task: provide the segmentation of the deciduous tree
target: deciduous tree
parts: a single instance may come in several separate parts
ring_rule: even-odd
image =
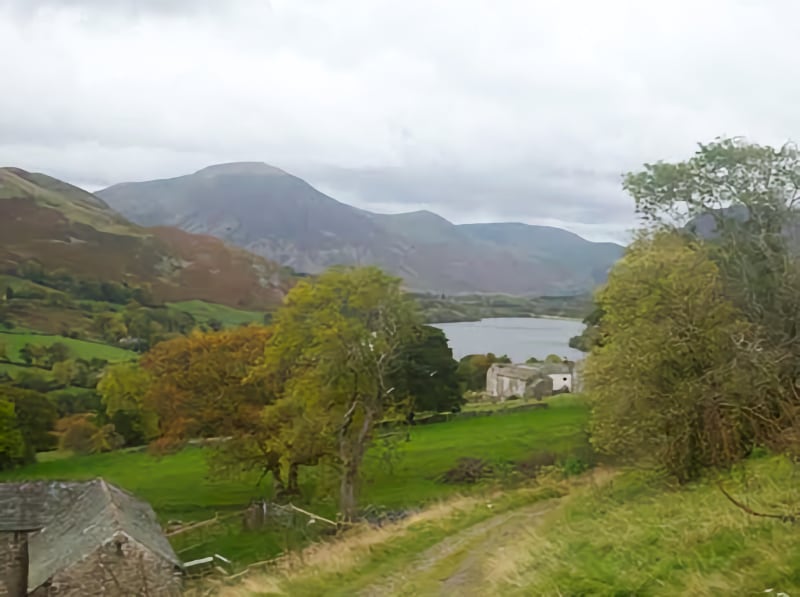
[[[762,343],[749,349],[756,351],[771,350],[776,368],[776,375],[755,377],[750,384],[760,388],[765,384],[771,384],[770,397],[781,399],[769,401],[769,412],[760,412],[760,441],[772,443],[788,429],[800,426],[800,258],[800,151],[791,142],[777,148],[749,143],[740,137],[700,145],[694,156],[684,162],[647,164],[641,171],[627,176],[623,185],[635,200],[638,213],[653,227],[670,229],[703,240],[709,256],[717,266],[724,293],[748,321],[758,327]],[[785,436],[797,436],[796,431]]]
[[[25,443],[17,422],[14,404],[13,402],[0,397],[0,470],[5,470],[11,468],[23,463],[25,458]]]
[[[726,298],[719,270],[701,246],[669,232],[641,237],[611,272],[607,285],[596,297],[605,314],[600,325],[603,343],[589,354],[585,370],[586,387],[593,404],[593,443],[603,451],[623,457],[651,459],[683,481],[693,478],[706,466],[727,466],[751,450],[757,434],[753,421],[770,413],[768,389],[774,373],[774,362],[768,349],[760,346],[759,330]]]
[[[291,290],[282,309],[276,314],[273,335],[266,350],[263,369],[276,387],[280,405],[288,401],[287,411],[299,407],[312,419],[322,435],[335,439],[338,463],[341,467],[340,508],[344,518],[352,518],[357,506],[357,491],[364,454],[371,440],[374,426],[394,403],[392,376],[397,371],[402,350],[417,320],[411,300],[401,291],[400,281],[372,267],[366,268],[335,268],[312,280],[303,280]],[[277,404],[275,411],[286,412]],[[285,433],[295,432],[290,426]]]
[[[150,375],[136,363],[124,363],[107,366],[97,386],[97,390],[100,395],[108,418],[115,423],[123,423],[119,426],[126,443],[136,444],[156,438],[159,434],[158,416],[155,410],[145,401],[151,382]]]
[[[419,411],[433,411],[438,412],[458,410],[463,403],[457,371],[458,363],[454,360],[444,332],[436,327],[420,325],[415,327],[410,338],[402,348],[397,368],[392,377],[391,385],[396,388],[395,393],[399,399],[406,399],[410,412]]]
[[[486,388],[486,374],[493,363],[511,363],[511,359],[505,355],[498,357],[492,353],[484,354],[468,355],[460,359],[457,372],[464,390],[481,391]]]
[[[4,387],[0,389],[0,397],[13,402],[18,427],[22,435],[25,446],[25,461],[30,462],[35,461],[36,452],[52,449],[55,445],[55,439],[52,433],[57,417],[57,410],[44,394],[35,391],[18,388]]]
[[[141,364],[153,380],[148,392],[147,403],[159,414],[161,434],[177,439],[222,436],[237,434],[257,424],[261,410],[269,401],[269,396],[262,384],[243,382],[250,370],[263,355],[265,345],[271,330],[261,326],[249,326],[224,331],[205,333],[197,331],[186,337],[180,337],[160,343],[142,357]]]

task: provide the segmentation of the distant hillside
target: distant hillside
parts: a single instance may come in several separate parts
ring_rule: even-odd
[[[291,282],[291,276],[277,264],[228,245],[216,238],[188,233],[175,228],[161,227],[149,229],[133,224],[111,209],[102,199],[83,190],[45,175],[12,168],[0,168],[0,272],[12,273],[25,262],[36,261],[47,271],[61,271],[76,278],[148,287],[157,301],[174,301],[200,299],[236,307],[262,308],[278,304]]]
[[[189,175],[169,179],[113,185],[97,195],[138,224],[174,226],[193,233],[210,234],[302,272],[316,273],[334,264],[375,264],[403,278],[411,290],[451,293],[568,294],[585,292],[604,279],[607,270],[622,253],[623,247],[607,243],[593,243],[558,228],[509,224],[458,226],[428,211],[384,216],[348,206],[320,192],[301,179],[266,164],[246,162],[212,166]]]

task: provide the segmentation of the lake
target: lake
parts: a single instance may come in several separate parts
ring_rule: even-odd
[[[494,318],[473,322],[466,322],[431,324],[445,332],[456,360],[468,354],[483,354],[491,352],[499,356],[506,354],[515,362],[523,362],[532,356],[543,360],[550,353],[576,360],[584,358],[584,353],[569,347],[568,342],[571,337],[580,334],[585,325],[580,320],[536,318]]]

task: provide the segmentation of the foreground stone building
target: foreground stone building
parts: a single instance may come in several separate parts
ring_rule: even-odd
[[[116,595],[125,596],[172,596],[181,594],[182,565],[164,535],[150,506],[117,487],[100,479],[83,483],[39,482],[0,484],[0,597],[32,595],[36,597]]]

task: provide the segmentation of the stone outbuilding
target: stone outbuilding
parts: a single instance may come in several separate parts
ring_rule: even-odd
[[[94,596],[98,595],[175,596],[182,594],[182,564],[163,533],[151,506],[100,478],[89,482],[36,482],[0,484],[0,596]]]
[[[527,398],[531,397],[539,399],[552,394],[553,390],[552,380],[547,376],[542,374],[533,367],[526,365],[500,364],[495,363],[487,370],[487,379],[486,392],[489,396],[503,400],[513,397]]]
[[[573,368],[570,363],[548,363],[514,364],[494,363],[487,372],[486,392],[489,396],[503,400],[513,396],[524,398],[532,397],[539,399],[556,393],[571,392],[574,384]]]

